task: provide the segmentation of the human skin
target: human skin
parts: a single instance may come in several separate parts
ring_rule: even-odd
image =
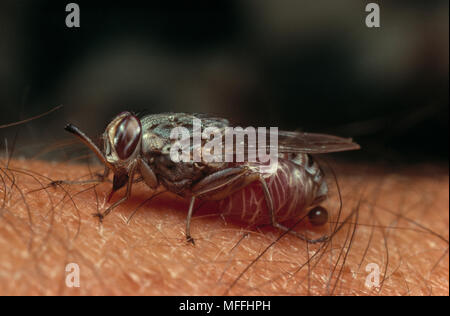
[[[134,185],[131,199],[118,207],[100,223],[92,214],[107,209],[106,198],[111,188],[111,182],[100,183],[93,190],[93,184],[50,184],[55,180],[71,180],[92,179],[103,167],[61,162],[56,163],[24,159],[12,160],[6,169],[6,160],[0,160],[0,295],[295,295],[449,295],[448,233],[449,229],[449,188],[448,169],[427,164],[400,168],[344,164],[334,165],[342,197],[341,228],[328,243],[310,244],[270,227],[250,229],[243,223],[233,223],[220,216],[220,211],[193,217],[191,229],[195,245],[186,242],[184,234],[187,202],[172,196],[161,195],[139,207],[153,192],[142,183]],[[336,221],[339,208],[337,192],[330,175],[330,197],[326,203],[332,222]],[[80,287],[67,287],[66,279],[74,270],[65,271],[68,263],[78,264],[80,274]],[[311,236],[319,236],[332,230],[332,223],[321,229],[313,229],[307,225],[297,225],[294,230]],[[367,279],[374,281],[365,269],[378,265],[380,273],[378,288],[365,284]],[[121,190],[114,195],[112,203],[125,193]],[[137,212],[127,225],[127,219],[137,207]]]

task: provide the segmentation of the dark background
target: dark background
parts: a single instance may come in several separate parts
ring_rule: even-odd
[[[368,29],[365,24],[365,6],[370,1],[283,1],[275,0],[197,1],[171,2],[167,4],[147,2],[77,1],[81,10],[81,27],[69,29],[65,25],[65,5],[71,1],[0,1],[0,125],[38,114],[60,104],[65,105],[62,110],[25,126],[0,130],[0,144],[7,138],[10,147],[17,135],[17,153],[32,154],[38,145],[45,146],[71,137],[62,130],[69,120],[81,127],[88,135],[99,136],[113,116],[124,110],[148,110],[153,113],[171,111],[217,113],[245,126],[277,126],[283,129],[299,129],[354,137],[364,148],[361,152],[350,154],[351,158],[401,163],[427,161],[448,163],[448,100],[449,46],[448,1],[374,1],[381,6],[381,29]]]

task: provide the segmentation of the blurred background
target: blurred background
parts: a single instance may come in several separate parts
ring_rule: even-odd
[[[0,130],[0,146],[4,148],[5,137],[10,147],[16,138],[18,153],[27,155],[71,137],[62,130],[67,122],[75,123],[90,136],[99,136],[112,118],[123,110],[158,112],[202,112],[218,114],[244,126],[277,126],[282,129],[329,133],[354,137],[363,147],[363,151],[349,154],[350,158],[403,164],[426,161],[448,163],[449,12],[448,1],[375,1],[381,7],[381,28],[367,28],[365,6],[372,1],[322,0],[314,1],[262,0],[194,1],[166,4],[146,2],[74,1],[80,8],[81,28],[67,28],[65,6],[71,1],[1,0],[0,5],[0,125],[42,113],[62,103],[64,108],[46,117],[23,126]]]

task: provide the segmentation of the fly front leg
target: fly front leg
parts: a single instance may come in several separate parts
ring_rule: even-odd
[[[102,213],[94,213],[93,216],[95,217],[99,217],[100,222],[102,222],[103,218],[108,215],[111,211],[119,205],[123,203],[127,200],[128,200],[131,194],[132,184],[133,186],[134,180],[134,174],[136,170],[136,165],[134,164],[130,169],[128,176],[128,180],[126,190],[126,192],[124,196],[109,207]]]
[[[240,167],[235,168],[230,168],[218,171],[206,177],[196,184],[192,189],[192,195],[186,220],[186,230],[185,232],[187,241],[196,244],[190,233],[190,226],[191,220],[194,210],[194,206],[196,198],[214,191],[219,191],[214,195],[216,199],[224,198],[244,185],[239,185],[245,177],[249,175],[248,169]],[[226,189],[228,185],[229,190]]]
[[[108,178],[110,171],[109,167],[105,165],[104,169],[103,174],[95,174],[97,175],[99,180],[101,181],[99,182],[103,182]]]
[[[325,235],[317,239],[310,239],[303,235],[298,233],[287,227],[277,222],[273,204],[273,200],[266,182],[260,174],[259,179],[258,179],[262,186],[265,198],[267,209],[268,207],[269,214],[271,221],[272,226],[286,232],[290,233],[300,239],[312,244],[322,242],[328,241],[329,237]]]
[[[103,172],[103,174],[99,173],[94,174],[97,178],[98,179],[80,180],[75,181],[65,180],[57,180],[50,182],[50,186],[56,187],[55,186],[64,184],[71,185],[95,184],[104,183],[107,178],[109,174],[110,170],[106,165],[105,168]]]

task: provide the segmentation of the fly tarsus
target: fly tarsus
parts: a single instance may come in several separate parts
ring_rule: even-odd
[[[186,235],[186,241],[189,243],[193,243],[191,244],[195,246],[195,241],[193,237],[189,235]]]
[[[95,212],[97,213],[92,213],[93,218],[94,217],[98,217],[99,218],[99,222],[102,223],[103,223],[103,218],[104,220],[105,215],[104,215],[100,212]]]

